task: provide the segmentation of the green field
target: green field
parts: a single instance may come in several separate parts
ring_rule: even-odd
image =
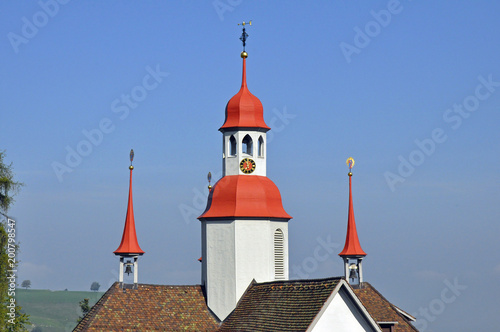
[[[68,291],[56,291],[31,289],[27,290],[23,289],[16,289],[16,302],[21,306],[24,312],[30,315],[30,320],[32,324],[42,327],[42,332],[60,332],[71,331],[76,325],[76,320],[82,314],[78,303],[87,297],[91,306],[95,304],[103,294],[102,292]]]

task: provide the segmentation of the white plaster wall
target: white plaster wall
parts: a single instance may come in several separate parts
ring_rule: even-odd
[[[250,158],[255,161],[256,165],[255,171],[251,175],[257,175],[266,176],[266,160],[267,148],[266,144],[267,142],[266,133],[261,131],[245,131],[227,131],[223,133],[223,176],[228,175],[241,175],[246,174],[240,171],[239,164],[243,158]],[[242,140],[247,134],[251,137],[253,142],[252,147],[252,154],[250,155],[242,152]],[[230,156],[230,145],[229,140],[233,134],[237,143],[236,156]],[[258,140],[261,135],[264,140],[264,152],[263,157],[258,157]]]
[[[284,221],[256,220],[230,220],[226,221],[202,221],[202,282],[206,288],[208,305],[221,321],[225,319],[231,312],[253,279],[259,282],[274,281],[274,232],[278,227],[283,231],[284,243],[285,280],[288,280],[288,223]]]
[[[285,280],[288,280],[288,223],[265,220],[237,220],[235,223],[235,251],[236,255],[235,259],[236,273],[236,296],[238,301],[254,278],[258,282],[275,281],[274,258],[274,233],[277,228],[282,229],[284,237],[285,251],[284,249],[285,272]]]
[[[327,303],[327,307],[316,324],[311,331],[316,332],[336,331],[343,332],[379,331],[372,327],[357,306],[352,301],[350,297],[346,293],[345,289],[341,288],[339,292],[335,294],[331,302]]]
[[[258,282],[271,281],[270,268],[272,264],[272,252],[270,252],[270,245],[271,239],[269,233],[269,221],[263,220],[237,220],[235,226],[236,260],[236,296],[239,299],[254,278]]]
[[[205,229],[204,233],[206,234],[205,246],[202,250],[203,268],[206,269],[202,272],[206,277],[205,284],[207,296],[207,303],[210,308],[217,316],[221,320],[225,319],[235,307],[237,301],[235,292],[236,286],[234,244],[235,246],[234,227],[234,222],[209,222],[205,221],[201,223]]]

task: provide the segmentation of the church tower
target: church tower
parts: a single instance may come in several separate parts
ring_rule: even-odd
[[[225,121],[220,130],[223,136],[222,151],[223,176],[210,190],[206,209],[199,218],[202,228],[202,284],[205,288],[208,306],[220,320],[224,320],[236,306],[238,301],[253,279],[259,282],[279,280],[288,280],[288,221],[292,218],[284,211],[280,193],[277,187],[266,175],[266,132],[271,129],[264,123],[262,102],[248,90],[246,80],[246,62],[248,55],[245,49],[246,34],[244,21],[242,39],[244,48],[241,54],[243,70],[241,87],[238,93],[228,101],[225,112]]]
[[[137,288],[138,280],[138,257],[145,253],[139,246],[136,234],[133,209],[132,188],[132,172],[134,168],[132,164],[134,156],[134,151],[131,149],[130,156],[131,165],[129,166],[130,172],[130,178],[129,191],[128,204],[124,228],[121,242],[118,248],[114,252],[114,254],[120,257],[119,278],[120,287],[123,287],[124,277],[124,273],[128,274],[133,273],[134,288]]]
[[[361,287],[363,280],[362,260],[367,254],[362,249],[358,238],[354,215],[352,193],[352,186],[351,182],[352,178],[352,168],[354,165],[354,158],[347,158],[347,164],[349,168],[349,196],[348,221],[345,246],[339,256],[343,257],[345,277],[348,282],[352,285],[358,285]]]

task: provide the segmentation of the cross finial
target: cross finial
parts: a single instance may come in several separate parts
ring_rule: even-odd
[[[243,44],[243,52],[245,52],[246,40],[248,36],[248,35],[245,28],[246,24],[251,25],[252,25],[251,20],[248,22],[243,21],[242,23],[238,23],[239,26],[240,24],[243,28],[242,29],[242,34],[240,38]]]

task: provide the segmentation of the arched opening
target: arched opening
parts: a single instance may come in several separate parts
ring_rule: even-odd
[[[229,143],[230,141],[230,156],[236,156],[236,140],[234,136],[232,135],[230,138]]]
[[[249,155],[252,155],[252,148],[253,144],[252,139],[248,134],[243,138],[242,143],[242,152]]]
[[[264,140],[262,136],[260,136],[258,142],[258,156],[260,157],[264,157]]]
[[[275,274],[275,279],[277,280],[281,279],[285,279],[284,253],[284,237],[283,233],[281,229],[276,229],[274,236],[274,252]]]

